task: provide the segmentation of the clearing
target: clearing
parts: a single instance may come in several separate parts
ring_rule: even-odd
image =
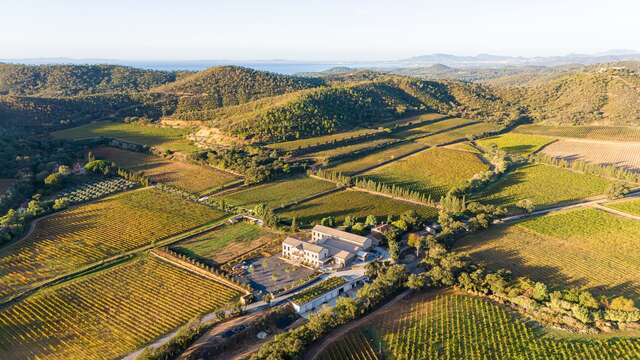
[[[574,139],[562,139],[549,145],[543,149],[542,153],[569,161],[577,160],[581,160],[597,164],[612,165],[630,170],[640,171],[640,142],[620,142],[596,140]]]
[[[485,148],[495,145],[500,149],[510,154],[521,155],[525,156],[537,151],[546,145],[554,141],[555,139],[551,137],[512,133],[509,133],[483,139],[477,141],[477,144]]]
[[[363,177],[391,185],[395,185],[414,190],[431,195],[433,200],[437,200],[453,187],[463,184],[474,175],[489,169],[477,155],[469,152],[440,148],[432,148],[380,167],[363,174]]]
[[[522,166],[509,173],[488,188],[480,199],[495,204],[509,206],[513,211],[516,203],[520,200],[527,199],[531,200],[537,209],[543,208],[588,198],[594,196],[603,195],[610,181],[596,176],[574,172],[548,165],[540,164]]]
[[[97,147],[93,151],[96,158],[115,162],[119,166],[137,172],[141,172],[155,182],[176,186],[190,192],[203,194],[229,183],[239,180],[240,178],[236,175],[209,167],[203,166],[171,160],[156,156],[137,152],[129,151],[111,147]]]
[[[233,206],[238,206],[247,208],[251,208],[259,203],[263,203],[270,207],[275,208],[292,203],[322,192],[336,188],[334,183],[305,176],[293,179],[282,180],[227,194],[221,197],[226,201]]]
[[[188,239],[173,246],[180,252],[188,255],[206,263],[221,265],[243,254],[258,248],[263,245],[284,237],[280,234],[275,233],[263,227],[243,221],[234,224],[224,225],[220,228]]]
[[[11,295],[38,283],[108,258],[161,240],[208,223],[220,220],[225,217],[224,213],[183,199],[179,196],[153,189],[143,189],[124,193],[68,209],[40,219],[32,232],[26,237],[5,247],[0,250],[0,297]]]
[[[54,138],[72,140],[79,140],[91,138],[104,137],[115,138],[123,141],[156,147],[162,150],[168,150],[189,153],[196,151],[198,149],[185,138],[191,129],[183,129],[131,123],[121,123],[105,121],[100,121],[51,133]]]
[[[491,268],[506,268],[513,271],[515,276],[524,275],[561,287],[569,286],[590,288],[599,293],[615,296],[625,294],[640,301],[640,250],[638,243],[640,236],[640,222],[595,209],[578,209],[538,217],[520,222],[513,226],[501,225],[465,238],[458,243],[459,250],[470,253],[472,257],[487,264]]]
[[[238,292],[216,281],[197,275],[148,255],[111,268],[38,293],[2,310],[0,314],[0,326],[3,334],[0,338],[0,357],[6,359],[116,359],[167,333],[198,315],[210,312],[228,303],[239,296]]]
[[[416,295],[407,301],[398,302],[382,313],[369,319],[356,329],[332,344],[322,353],[319,359],[326,360],[361,359],[401,359],[405,360],[424,359],[496,359],[588,359],[597,360],[632,359],[640,356],[640,339],[626,338],[584,341],[555,339],[545,336],[544,330],[533,329],[521,318],[512,314],[500,306],[476,297],[450,293],[435,296],[428,293]]]
[[[370,214],[379,217],[385,217],[388,215],[398,215],[408,210],[414,210],[419,214],[425,217],[433,217],[437,215],[437,210],[429,207],[416,205],[410,203],[368,193],[354,190],[345,190],[317,198],[300,204],[287,209],[278,215],[288,218],[295,216],[302,222],[309,223],[321,220],[322,218],[331,216],[341,219],[348,216],[363,218]]]

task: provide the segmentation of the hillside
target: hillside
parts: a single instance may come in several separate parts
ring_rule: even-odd
[[[47,97],[74,96],[113,92],[138,91],[144,91],[158,85],[176,80],[176,73],[138,69],[129,67],[110,65],[40,65],[36,66],[12,64],[0,64],[0,95],[38,96]]]
[[[316,87],[322,85],[323,81],[319,79],[307,78],[283,75],[234,66],[218,66],[186,76],[174,82],[153,88],[153,92],[169,93],[182,96],[178,107],[182,111],[204,110],[240,104],[266,97],[281,95],[289,92]]]
[[[503,93],[504,97],[520,103],[528,108],[531,116],[535,121],[563,125],[640,125],[640,73],[627,68],[611,67],[598,67],[583,71],[570,72],[560,77],[547,81],[540,85],[509,90]]]
[[[515,107],[494,95],[491,90],[479,85],[453,82],[445,83],[412,79],[404,77],[390,76],[374,81],[334,83],[330,86],[300,91],[279,96],[267,98],[239,105],[210,110],[190,111],[186,112],[180,108],[170,117],[178,120],[206,121],[209,126],[219,129],[225,133],[256,142],[270,142],[290,140],[321,135],[364,126],[375,126],[383,122],[418,112],[429,111],[474,116],[484,116],[483,120],[507,123],[519,117],[519,113]]]

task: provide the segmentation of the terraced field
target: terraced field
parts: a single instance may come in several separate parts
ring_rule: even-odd
[[[604,360],[633,359],[640,357],[640,339],[612,339],[580,341],[555,339],[548,337],[543,337],[544,333],[531,328],[521,319],[512,315],[499,306],[481,299],[464,295],[446,294],[431,298],[419,295],[406,302],[401,302],[386,312],[391,316],[376,317],[330,346],[321,356],[321,360],[366,359],[473,359],[542,359],[581,359]]]
[[[157,147],[162,150],[169,150],[190,153],[198,149],[185,137],[191,130],[129,123],[120,123],[105,121],[101,121],[59,131],[52,133],[53,138],[72,140],[77,140],[100,137],[107,137],[119,139],[128,142],[147,145]]]
[[[488,166],[475,154],[469,152],[440,148],[432,148],[362,174],[367,178],[391,185],[396,185],[430,194],[435,201],[441,196],[445,195],[448,190],[457,185],[463,183],[477,173],[488,170]]]
[[[372,129],[367,128],[363,129],[360,129],[322,136],[278,143],[268,145],[269,148],[282,150],[286,151],[290,151],[317,145],[340,141],[369,134],[373,134],[382,131],[381,129]]]
[[[593,288],[596,292],[614,296],[625,294],[640,301],[640,250],[638,243],[640,236],[640,222],[594,209],[580,209],[534,218],[521,222],[514,226],[501,225],[466,238],[459,242],[459,250],[469,252],[474,259],[487,263],[491,268],[506,268],[512,270],[516,276],[525,275],[561,287],[572,286]]]
[[[117,359],[179,326],[198,315],[209,312],[226,304],[238,297],[239,293],[217,282],[173,266],[149,255],[83,278],[35,294],[14,305],[0,310],[0,359]]]
[[[483,139],[477,141],[477,144],[485,148],[488,148],[494,145],[510,154],[523,155],[528,155],[539,150],[544,146],[554,141],[554,138],[545,136],[521,134],[515,133],[509,133],[501,135]]]
[[[578,138],[600,140],[625,141],[640,142],[640,129],[633,127],[609,126],[555,126],[533,125],[521,125],[514,130],[514,132],[526,134],[544,135],[548,136],[559,137]]]
[[[227,262],[240,255],[251,251],[282,236],[257,225],[245,222],[240,222],[230,225],[225,225],[221,228],[189,239],[179,243],[175,247],[182,253],[186,253],[196,258],[217,264],[221,264]]]
[[[578,160],[583,160],[592,163],[598,164],[613,165],[635,171],[640,171],[640,142],[619,142],[595,140],[575,139],[562,139],[544,148],[542,153],[569,161]]]
[[[441,133],[435,135],[422,138],[415,140],[418,142],[426,145],[433,146],[444,144],[453,141],[461,139],[465,139],[473,135],[477,135],[485,132],[494,131],[498,129],[496,125],[489,123],[485,123],[483,122],[466,126]]]
[[[140,247],[213,221],[222,219],[224,214],[208,207],[187,201],[177,196],[153,189],[145,189],[121,194],[59,212],[40,220],[34,230],[25,238],[0,250],[0,297],[11,295],[39,282],[61,275],[79,268]]]
[[[528,199],[532,201],[537,208],[543,208],[559,204],[587,198],[604,194],[606,189],[610,182],[600,177],[573,172],[548,165],[537,164],[523,166],[510,173],[488,188],[481,197],[484,201],[507,206],[513,210],[515,205],[519,200]]]
[[[274,182],[225,195],[222,197],[231,205],[250,208],[259,203],[263,203],[270,207],[274,208],[300,200],[312,195],[336,188],[335,184],[330,182],[304,176],[295,179],[283,180]]]
[[[241,178],[228,172],[220,171],[210,167],[201,166],[162,158],[157,156],[123,150],[111,147],[99,147],[93,150],[96,158],[115,162],[118,166],[142,173],[151,178],[152,181],[166,184],[176,186],[193,193],[206,193],[207,191],[238,180]]]
[[[370,214],[376,216],[385,217],[390,214],[394,215],[398,215],[407,210],[414,210],[426,217],[432,217],[437,215],[437,211],[433,208],[416,205],[409,203],[367,193],[358,191],[347,190],[328,195],[308,201],[287,209],[278,215],[289,218],[296,216],[300,221],[308,223],[321,220],[324,217],[332,216],[341,219],[346,216],[365,217]]]
[[[393,134],[395,136],[402,139],[412,137],[422,136],[428,134],[438,131],[442,131],[448,129],[460,126],[473,124],[475,122],[467,119],[457,118],[449,118],[447,119],[437,119],[433,121],[420,126],[413,127],[408,129],[399,131]]]
[[[413,152],[427,148],[428,146],[414,142],[407,142],[352,160],[347,161],[331,166],[330,169],[347,175],[351,175],[376,166]]]
[[[635,200],[626,200],[614,202],[606,204],[606,206],[611,208],[625,212],[633,215],[640,216],[640,199]]]

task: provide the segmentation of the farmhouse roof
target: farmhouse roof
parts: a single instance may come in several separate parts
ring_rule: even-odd
[[[342,240],[357,244],[359,246],[364,246],[366,241],[367,241],[367,237],[354,234],[329,227],[321,225],[315,225],[313,230],[330,236],[338,238]]]
[[[338,252],[333,256],[340,259],[347,260],[354,256],[353,254],[347,251],[345,251],[343,250]]]
[[[325,248],[321,246],[315,244],[304,242],[302,242],[302,246],[305,251],[307,251],[315,253],[321,253]]]
[[[283,243],[291,246],[296,247],[300,246],[302,243],[302,241],[292,237],[286,237]]]

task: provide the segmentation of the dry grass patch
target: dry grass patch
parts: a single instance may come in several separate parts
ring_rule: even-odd
[[[547,155],[567,160],[568,161],[581,160],[596,164],[613,165],[631,170],[640,171],[640,142],[620,142],[577,139],[562,139],[545,147],[542,152]]]

